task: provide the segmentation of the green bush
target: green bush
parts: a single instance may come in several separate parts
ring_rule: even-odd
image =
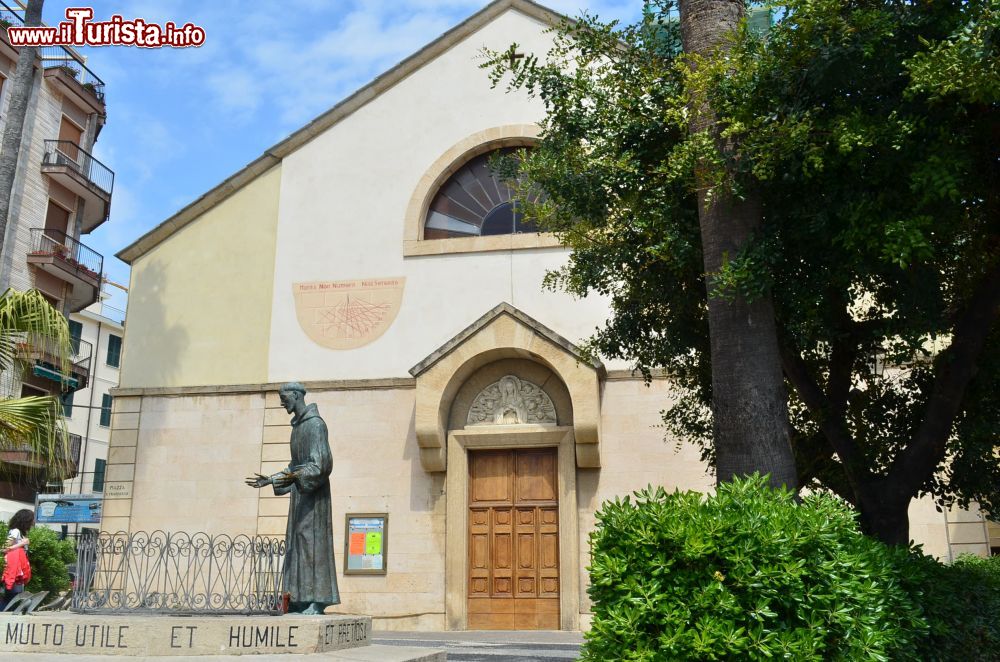
[[[59,540],[56,531],[38,525],[29,531],[29,562],[33,577],[25,589],[30,592],[49,591],[51,597],[70,587],[70,580],[66,565],[76,561],[75,547],[71,540]],[[7,523],[0,521],[0,542],[6,541],[8,528]],[[4,557],[0,554],[0,572],[4,565]]]
[[[909,588],[921,603],[930,626],[930,632],[921,647],[926,662],[981,662],[1000,661],[1000,555],[986,559],[968,555],[959,557],[952,565],[943,565],[927,557],[923,558],[925,581]]]
[[[636,492],[634,502],[628,497],[605,503],[597,515],[598,528],[590,537],[592,560],[590,570],[594,618],[584,646],[583,660],[738,660],[753,659],[836,660],[893,660],[922,659],[917,651],[929,629],[920,606],[904,587],[922,585],[926,567],[910,563],[911,550],[890,548],[860,534],[852,510],[837,499],[824,495],[811,496],[798,503],[790,492],[768,489],[765,479],[756,476],[721,486],[715,496],[692,492],[667,494],[662,488]]]
[[[34,527],[29,531],[30,548],[29,561],[32,571],[32,578],[25,589],[32,592],[47,591],[54,596],[70,587],[70,580],[66,565],[75,562],[76,556],[74,545],[71,540],[59,540],[56,532],[45,527]]]

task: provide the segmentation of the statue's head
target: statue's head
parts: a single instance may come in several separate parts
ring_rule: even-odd
[[[282,405],[285,409],[287,413],[292,413],[295,409],[297,402],[304,402],[304,398],[306,391],[304,385],[299,382],[290,382],[282,385],[279,390],[279,398]]]

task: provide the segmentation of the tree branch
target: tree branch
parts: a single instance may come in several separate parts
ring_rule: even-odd
[[[893,463],[888,474],[890,482],[899,484],[907,493],[914,494],[945,458],[946,446],[955,419],[961,409],[965,389],[976,373],[976,364],[993,325],[1000,314],[1000,264],[993,267],[982,280],[955,325],[951,345],[935,359],[935,379],[924,417],[911,443],[907,445]]]
[[[846,424],[844,417],[835,414],[825,394],[810,374],[804,361],[798,353],[782,343],[780,347],[782,366],[786,376],[814,418],[840,459],[845,472],[852,488],[860,499],[862,484],[869,482],[872,478],[858,447]]]

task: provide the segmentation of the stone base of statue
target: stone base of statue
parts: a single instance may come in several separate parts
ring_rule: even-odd
[[[220,615],[188,616],[109,614],[80,614],[68,612],[36,612],[26,616],[9,616],[0,614],[0,659],[12,659],[13,654],[70,654],[77,656],[161,657],[312,654],[324,653],[323,660],[445,660],[444,653],[425,649],[403,649],[371,645],[371,617],[356,615],[303,616],[299,615],[269,616]]]

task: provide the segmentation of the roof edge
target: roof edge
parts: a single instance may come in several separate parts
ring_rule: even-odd
[[[553,25],[569,18],[530,0],[495,0],[374,79],[281,141],[264,151],[262,155],[118,252],[115,256],[130,265],[172,235],[279,163],[284,158],[348,116],[352,114],[413,73],[426,63],[442,54],[507,10],[514,9],[532,18]]]
[[[586,356],[582,350],[567,339],[507,302],[501,302],[438,348],[409,370],[409,374],[415,378],[424,373],[459,347],[468,339],[496,319],[504,315],[508,315],[559,347],[576,358],[579,362],[592,368],[602,376],[606,375],[606,368],[599,359]]]

